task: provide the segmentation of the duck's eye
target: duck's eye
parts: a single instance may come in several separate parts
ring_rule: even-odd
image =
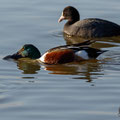
[[[69,16],[67,12],[66,12],[62,15],[65,16]]]

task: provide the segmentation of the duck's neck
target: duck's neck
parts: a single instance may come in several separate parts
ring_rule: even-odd
[[[80,16],[78,14],[77,16],[73,16],[71,19],[70,18],[66,24],[70,25],[75,23],[76,22],[80,20]]]
[[[32,57],[29,58],[33,59],[39,59],[41,57],[41,53],[39,52],[37,53],[35,55],[35,52],[32,56]]]

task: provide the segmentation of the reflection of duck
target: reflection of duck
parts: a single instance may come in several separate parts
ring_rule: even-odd
[[[71,76],[73,79],[77,79],[86,80],[87,82],[91,82],[92,80],[97,78],[99,76],[104,74],[100,72],[102,71],[101,70],[102,64],[97,60],[88,60],[90,61],[74,62],[65,64],[51,65],[42,65],[42,68],[45,68],[43,69],[49,71],[49,74],[53,74],[66,75],[73,75]],[[18,69],[22,70],[23,72],[21,73],[26,74],[37,74],[37,73],[40,69],[41,65],[34,61],[29,59],[26,59],[22,60],[18,60],[17,63]],[[26,78],[32,78],[30,77],[23,77]]]
[[[51,71],[50,72],[50,74],[54,74],[67,75],[79,75],[77,76],[72,76],[74,80],[75,79],[85,79],[89,82],[93,81],[91,80],[98,77],[96,76],[102,75],[101,71],[100,73],[101,69],[101,63],[100,65],[99,61],[95,60],[88,60],[90,61],[85,62],[87,61],[79,62],[81,63],[75,62],[66,64],[58,65],[47,65],[45,66],[45,70]]]
[[[30,44],[27,44],[22,47],[22,49],[21,49],[16,53],[12,55],[7,56],[3,59],[14,58],[12,59],[28,58],[35,59],[39,62],[42,62],[48,64],[58,64],[67,63],[75,61],[81,61],[90,59],[94,59],[96,58],[105,51],[100,50],[93,48],[88,47],[85,45],[88,45],[92,43],[92,41],[88,41],[81,43],[77,44],[69,45],[60,46],[53,48],[49,50],[44,54],[43,53],[42,57],[38,49],[34,46]]]
[[[120,46],[120,36],[116,36],[112,37],[108,37],[96,38],[91,39],[96,41],[93,45],[92,43],[92,47],[99,48],[105,48],[117,46]],[[76,44],[82,42],[86,40],[87,39],[76,36],[70,36],[64,33],[63,32],[64,39],[66,42],[66,44],[71,45],[72,44]]]
[[[64,9],[60,18],[58,21],[59,22],[60,22],[65,19],[69,21],[64,25],[64,31],[63,29],[64,33],[65,33],[72,36],[77,36],[85,38],[89,38],[102,37],[107,37],[120,35],[120,25],[118,25],[112,22],[105,20],[95,18],[91,18],[82,20],[78,20],[80,19],[79,11],[78,13],[77,9],[71,6],[69,6],[65,8]]]
[[[23,74],[36,74],[38,70],[39,72],[40,68],[40,65],[35,62],[29,61],[29,63],[26,59],[25,61],[17,61],[18,70],[19,69],[23,71]]]

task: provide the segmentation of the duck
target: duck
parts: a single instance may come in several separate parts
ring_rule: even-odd
[[[105,52],[105,50],[101,50],[94,48],[88,46],[94,42],[95,41],[88,40],[86,41],[81,43],[69,45],[58,46],[50,49],[47,51],[41,56],[41,54],[37,47],[33,46],[35,45],[30,44],[26,44],[17,52],[11,55],[9,55],[3,58],[5,60],[11,59],[18,60],[24,58],[29,58],[33,60],[38,60],[36,61],[41,63],[48,64],[63,64],[73,62],[79,62],[84,60],[95,59],[101,54]]]
[[[117,24],[110,21],[105,20],[97,18],[88,18],[81,20],[80,19],[80,15],[78,11],[75,7],[71,6],[66,6],[68,7],[65,7],[58,21],[59,22],[64,21],[62,20],[67,20],[66,24],[64,26],[63,32],[67,34],[67,35],[74,36],[78,36],[84,38],[95,38],[106,37],[119,36],[120,34],[120,25]]]

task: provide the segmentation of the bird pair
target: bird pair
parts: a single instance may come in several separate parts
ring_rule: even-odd
[[[23,58],[28,58],[38,60],[36,61],[41,62],[47,64],[60,64],[67,63],[75,61],[81,61],[90,59],[94,59],[96,58],[105,51],[89,47],[87,46],[94,42],[89,40],[82,43],[75,44],[69,45],[60,46],[53,48],[49,50],[41,56],[41,54],[37,48],[31,44],[27,44],[22,47],[18,52],[12,55],[7,55],[9,56],[4,57],[4,59],[9,59],[9,58],[17,60]],[[64,27],[63,32],[69,35],[73,36],[77,36],[85,38],[105,37],[120,35],[120,26],[114,23],[104,20],[100,19],[92,18],[82,20],[78,20],[80,19],[79,13],[76,8],[72,7],[73,6],[69,6],[64,9],[60,18],[58,21],[59,22],[60,22],[65,19],[69,21],[64,25]]]

